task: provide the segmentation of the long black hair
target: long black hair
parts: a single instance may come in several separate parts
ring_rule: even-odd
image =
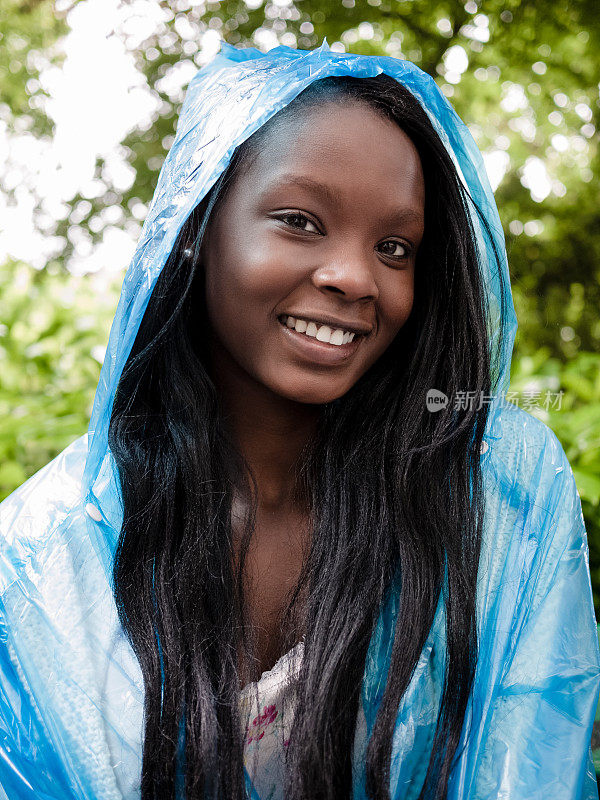
[[[340,800],[351,797],[353,743],[367,650],[379,609],[396,574],[401,574],[399,606],[387,682],[367,751],[367,796],[379,800],[389,798],[390,761],[395,717],[429,632],[441,595],[446,609],[446,675],[421,800],[445,797],[472,687],[477,656],[476,589],[484,506],[479,450],[488,415],[487,403],[427,411],[427,389],[441,389],[451,400],[467,390],[480,398],[497,390],[479,251],[469,209],[474,208],[448,153],[419,102],[399,82],[384,74],[372,78],[328,77],[314,82],[235,150],[229,166],[187,220],[158,279],[118,386],[109,427],[109,443],[120,477],[125,515],[114,562],[114,594],[121,622],[142,668],[145,690],[141,800],[244,799],[243,740],[239,710],[239,650],[254,652],[244,599],[244,561],[255,523],[256,483],[225,427],[218,395],[208,370],[201,247],[209,219],[235,179],[279,120],[323,102],[362,101],[399,125],[419,151],[426,187],[425,232],[415,266],[415,294],[412,315],[387,350],[344,396],[322,406],[315,435],[298,468],[310,502],[312,540],[282,621],[282,638],[292,645],[304,629],[304,656],[298,679],[293,726],[287,751],[285,800]],[[234,564],[231,508],[235,492],[242,492],[248,506],[239,564]],[[303,628],[299,628],[298,599],[304,599]]]

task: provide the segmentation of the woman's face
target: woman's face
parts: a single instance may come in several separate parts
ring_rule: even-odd
[[[342,397],[379,358],[408,319],[413,305],[415,256],[423,235],[425,190],[420,158],[408,136],[394,123],[382,117],[365,104],[353,100],[342,106],[330,102],[312,108],[302,116],[283,120],[269,134],[248,171],[240,173],[211,222],[202,247],[208,320],[219,370],[235,370],[236,377],[294,401],[318,405]],[[349,332],[358,331],[352,341],[347,341]]]

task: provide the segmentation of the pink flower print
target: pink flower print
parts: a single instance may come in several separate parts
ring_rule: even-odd
[[[263,738],[266,728],[276,719],[278,712],[275,705],[271,705],[267,706],[264,706],[261,714],[253,719],[247,738],[247,744],[249,744],[253,741],[257,741]]]

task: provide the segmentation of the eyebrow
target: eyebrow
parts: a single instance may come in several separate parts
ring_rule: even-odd
[[[295,185],[322,196],[332,205],[338,206],[340,202],[339,198],[335,192],[327,185],[305,176],[288,173],[280,176],[276,183],[270,186],[268,191],[289,187],[291,185]]]
[[[321,196],[328,201],[331,205],[339,208],[341,204],[339,197],[329,186],[306,176],[287,173],[280,176],[276,182],[269,186],[265,193],[295,185]],[[400,208],[396,211],[391,213],[389,219],[399,219],[403,221],[411,221],[423,224],[423,215],[412,209],[408,208]]]

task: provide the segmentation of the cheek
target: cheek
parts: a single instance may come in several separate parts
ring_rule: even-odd
[[[206,279],[207,304],[230,310],[235,307],[236,313],[252,317],[254,322],[264,320],[265,324],[273,307],[284,299],[298,281],[298,269],[294,269],[287,254],[263,232],[243,231],[238,227],[233,234],[221,241],[221,245],[213,251],[213,257],[207,262]]]
[[[414,269],[403,271],[399,280],[390,281],[384,293],[380,294],[380,312],[381,334],[387,343],[391,342],[409,318],[414,302]]]
[[[235,233],[218,243],[205,260],[205,291],[208,323],[217,338],[238,364],[251,371],[255,370],[263,361],[270,348],[274,325],[279,324],[275,318],[276,311],[293,291],[301,277],[290,263],[289,256],[272,244],[266,236],[247,235],[238,228]]]

